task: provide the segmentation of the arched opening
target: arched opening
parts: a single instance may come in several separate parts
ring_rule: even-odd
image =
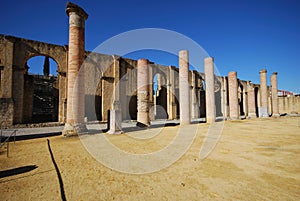
[[[159,73],[156,73],[153,77],[153,92],[154,110],[154,115],[155,119],[168,119],[167,106],[167,96],[166,79],[163,74]]]
[[[24,82],[23,112],[23,123],[32,123],[53,122],[57,122],[58,120],[59,91],[59,83],[57,73],[58,66],[55,60],[54,60],[48,56],[37,56],[29,58],[25,63]]]

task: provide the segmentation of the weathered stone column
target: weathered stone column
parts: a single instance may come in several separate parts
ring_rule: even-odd
[[[122,128],[122,117],[120,99],[120,89],[121,85],[120,74],[120,63],[119,61],[120,57],[115,55],[112,55],[113,59],[114,80],[113,88],[114,87],[113,93],[113,97],[112,108],[110,111],[110,115],[109,124],[110,122],[109,129],[111,129],[107,132],[110,134],[119,134],[123,133]]]
[[[188,50],[183,50],[179,51],[179,82],[180,110],[180,124],[182,125],[186,124],[190,124],[190,97],[189,76],[189,55]]]
[[[251,83],[251,81],[247,81],[247,85],[248,97],[247,96],[248,102],[247,100],[248,104],[248,117],[252,118],[256,118],[256,113],[255,96],[255,91],[254,87]]]
[[[67,105],[67,118],[65,126],[63,133],[64,136],[71,136],[86,131],[86,127],[84,123],[85,103],[84,74],[84,69],[79,70],[84,61],[85,52],[84,43],[85,25],[85,21],[88,16],[84,10],[78,6],[72,3],[68,2],[67,5],[66,12],[69,17],[69,40],[68,63],[68,70],[67,74],[68,80]]]
[[[175,95],[175,67],[173,66],[169,66],[169,79],[167,81],[168,85],[167,86],[168,88],[167,93],[168,99],[167,105],[168,103],[167,109],[168,107],[168,118],[171,119],[176,119],[176,112]]]
[[[274,72],[271,77],[272,94],[272,109],[273,111],[272,116],[278,117],[279,115],[280,117],[279,113],[278,96],[278,87],[277,76],[277,72]]]
[[[199,116],[199,106],[197,100],[197,71],[193,70],[192,73],[192,97],[191,95],[192,103],[192,118],[198,118]]]
[[[223,114],[223,118],[224,116],[226,120],[229,116],[229,110],[228,95],[228,80],[225,76],[223,77],[222,78],[222,83],[223,81],[222,88],[222,104],[223,110],[222,108]]]
[[[231,120],[234,120],[239,119],[239,110],[238,93],[238,88],[237,73],[235,72],[229,72],[228,75],[229,94],[229,116]]]
[[[268,96],[267,79],[267,69],[266,71],[265,69],[260,71],[260,101],[261,99],[260,104],[261,102],[259,109],[259,117],[269,117],[268,110]]]
[[[208,57],[204,59],[204,65],[206,89],[206,96],[205,94],[206,100],[206,122],[209,123],[215,122],[216,116],[216,110],[215,97],[214,70],[214,60],[212,57]]]
[[[247,90],[245,86],[244,88],[243,95],[243,105],[245,118],[248,117],[249,112],[248,109],[248,91],[245,90]]]
[[[143,127],[149,127],[150,125],[149,112],[149,77],[148,60],[146,59],[139,59],[137,63],[137,94],[138,104],[137,121],[137,125]]]

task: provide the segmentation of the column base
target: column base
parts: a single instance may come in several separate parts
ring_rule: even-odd
[[[66,123],[64,128],[62,132],[62,135],[66,137],[77,136],[79,134],[86,133],[88,131],[86,126],[87,125],[82,123],[74,124]]]
[[[272,117],[280,117],[280,114],[272,114]]]
[[[150,126],[150,124],[140,123],[142,122],[137,122],[136,126],[140,127],[141,128],[149,128]]]
[[[228,118],[229,122],[231,120],[240,120],[240,118],[236,117],[230,117]]]
[[[249,113],[247,117],[248,118],[257,118],[256,113]]]
[[[180,121],[180,126],[189,125],[192,123],[189,121]]]
[[[258,107],[259,113],[259,117],[261,118],[265,118],[269,117],[268,110],[268,108],[264,107],[260,107],[259,109]]]
[[[206,123],[212,123],[216,121],[215,118],[206,118]]]

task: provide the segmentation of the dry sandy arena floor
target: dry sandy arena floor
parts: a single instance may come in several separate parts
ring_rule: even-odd
[[[209,126],[208,124],[200,124],[197,135],[191,147],[182,157],[169,167],[154,173],[137,175],[122,173],[106,167],[93,158],[85,148],[78,137],[66,138],[60,136],[21,141],[17,141],[15,145],[10,144],[10,158],[6,157],[5,149],[1,147],[0,164],[0,200],[62,200],[62,191],[66,200],[180,200],[296,200],[300,200],[300,117],[282,117],[281,118],[255,119],[236,121],[226,121],[223,132],[218,143],[209,156],[203,160],[198,159],[199,153]],[[146,153],[156,151],[169,144],[180,126],[164,127],[160,134],[148,140],[137,140],[127,135],[110,135],[106,136],[113,144],[123,150],[134,153]],[[63,186],[60,186],[60,181],[48,148],[47,139],[49,139],[54,158],[61,175]]]

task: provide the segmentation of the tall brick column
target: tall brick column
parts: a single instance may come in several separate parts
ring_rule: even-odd
[[[256,113],[255,96],[255,91],[254,87],[251,83],[251,81],[247,81],[247,85],[248,97],[247,96],[248,102],[247,100],[248,104],[248,117],[252,118],[256,118]]]
[[[84,123],[85,104],[84,77],[84,72],[82,68],[80,72],[81,65],[84,63],[85,50],[84,46],[85,22],[88,16],[84,10],[78,6],[72,3],[68,2],[66,8],[66,12],[69,17],[69,40],[68,63],[68,70],[67,75],[68,79],[67,108],[67,117],[65,127],[63,131],[63,136],[71,136],[86,131],[86,127]]]
[[[238,88],[237,73],[235,72],[229,72],[228,75],[229,94],[229,115],[230,119],[234,120],[235,119],[239,119],[239,110],[238,93]]]
[[[259,110],[259,117],[269,117],[268,112],[268,95],[267,78],[267,69],[266,71],[265,69],[260,71],[260,98],[261,98]]]
[[[189,55],[188,50],[183,50],[179,51],[179,88],[180,108],[180,124],[182,125],[186,124],[190,124],[190,97],[189,76]]]
[[[204,64],[206,91],[205,90],[206,94],[205,96],[206,98],[206,122],[209,123],[214,122],[216,118],[216,109],[215,100],[214,73],[214,61],[212,57],[208,57],[204,59]]]
[[[148,63],[149,63],[147,59],[139,59],[137,62],[137,95],[138,103],[137,108],[138,106],[137,119],[137,125],[143,127],[149,127],[150,125],[149,112],[149,74]]]
[[[280,116],[279,113],[278,96],[278,89],[277,76],[277,72],[274,72],[271,77],[272,94],[272,109],[273,111],[272,116]]]

